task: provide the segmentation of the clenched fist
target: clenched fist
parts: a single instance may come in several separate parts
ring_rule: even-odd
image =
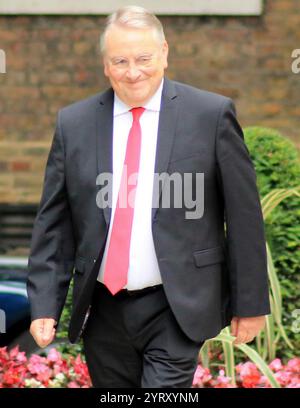
[[[264,328],[265,324],[265,316],[257,316],[255,317],[233,317],[231,324],[231,334],[236,337],[236,338],[233,344],[238,345],[236,344],[241,344],[251,342],[260,332]]]
[[[42,319],[37,319],[32,321],[30,328],[30,332],[38,346],[42,348],[44,348],[50,344],[53,340],[54,339],[56,330],[54,326],[55,326],[57,322],[52,318],[40,318]]]

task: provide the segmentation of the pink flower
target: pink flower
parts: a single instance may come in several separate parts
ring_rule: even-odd
[[[67,387],[70,388],[80,388],[80,387],[75,381],[71,381],[68,385]]]
[[[47,357],[47,361],[50,362],[57,363],[61,362],[61,354],[54,348],[52,348],[49,352]]]
[[[269,365],[269,367],[274,371],[278,371],[282,369],[283,367],[283,366],[280,359],[278,358],[274,359]]]
[[[251,362],[247,362],[243,364],[241,362],[236,368],[239,373],[240,373],[241,377],[244,377],[249,376],[254,374],[252,373],[257,373],[257,368],[255,364]]]
[[[29,363],[33,365],[38,364],[45,364],[47,363],[47,359],[44,357],[34,354],[30,357],[29,362]]]
[[[218,383],[213,387],[216,388],[237,388],[237,386],[232,385],[234,384],[228,383]]]
[[[197,386],[199,388],[203,386],[204,384],[209,382],[212,378],[212,376],[208,368],[204,368],[199,364],[194,375],[193,384],[193,386]]]
[[[296,357],[288,361],[287,366],[288,369],[296,373],[300,374],[300,358]]]
[[[19,347],[17,346],[15,347],[14,348],[10,350],[9,355],[10,359],[15,359],[17,356],[19,352]]]
[[[226,376],[225,375],[225,371],[222,369],[221,369],[217,378],[217,382],[214,388],[236,388],[236,386],[231,383],[231,378]]]
[[[242,382],[242,386],[245,388],[254,388],[259,385],[261,379],[261,375],[258,370],[255,364],[251,362],[247,362],[243,364],[239,364],[236,368],[236,370],[239,374]]]
[[[272,388],[271,384],[267,378],[266,376],[261,376],[261,387],[266,388]]]
[[[9,358],[18,362],[23,363],[27,361],[27,356],[26,358],[25,352],[20,352],[19,350],[19,346],[14,347],[9,353]]]
[[[299,378],[298,380],[293,381],[285,388],[300,388],[300,383]]]
[[[274,374],[274,375],[276,379],[279,383],[280,385],[284,386],[288,385],[291,379],[291,374],[287,371],[280,371]]]
[[[48,368],[45,364],[41,363],[32,363],[30,362],[27,367],[31,374],[37,374],[42,373]]]
[[[67,361],[61,360],[57,362],[53,365],[53,375],[55,376],[60,373],[62,373],[66,375],[69,373],[69,367]]]
[[[72,361],[73,368],[76,375],[77,381],[79,384],[83,384],[86,383],[87,379],[89,379],[89,375],[87,366],[86,365],[82,360],[80,355],[78,355],[74,361],[74,359],[70,360]]]

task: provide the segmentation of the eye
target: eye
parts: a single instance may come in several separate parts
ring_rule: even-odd
[[[125,59],[116,59],[118,60],[113,60],[112,63],[114,65],[122,66],[123,65],[127,62],[126,61]]]
[[[137,59],[137,63],[140,64],[147,64],[152,61],[152,56],[150,55],[146,55],[147,54],[143,55],[140,55]]]
[[[151,56],[142,56],[140,57],[139,57],[138,61],[141,62],[149,62],[151,60]]]

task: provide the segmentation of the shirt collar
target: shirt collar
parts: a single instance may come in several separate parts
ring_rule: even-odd
[[[143,107],[147,110],[159,112],[160,110],[161,100],[164,78],[163,78],[159,86],[159,87],[155,93],[150,99]],[[114,114],[113,112],[114,117],[128,112],[131,108],[131,107],[126,104],[119,98],[115,92],[114,93],[114,110],[113,108]]]

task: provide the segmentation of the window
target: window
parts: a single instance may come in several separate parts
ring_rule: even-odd
[[[74,15],[105,15],[110,13],[120,7],[127,4],[134,4],[132,0],[125,1],[121,0],[100,1],[98,0],[53,0],[49,1],[41,0],[1,0],[0,5],[0,14],[18,15],[21,14],[54,14],[59,15],[63,14]],[[237,0],[188,0],[184,1],[164,0],[139,0],[138,5],[145,7],[157,14],[168,15],[258,15],[262,14],[263,8],[263,0],[249,0],[245,1]]]

